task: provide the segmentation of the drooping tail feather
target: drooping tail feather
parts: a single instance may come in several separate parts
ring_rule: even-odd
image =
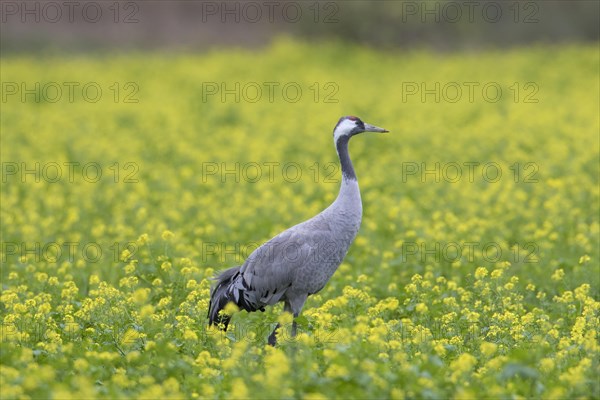
[[[211,297],[208,311],[209,325],[214,325],[218,326],[221,322],[224,326],[223,330],[227,330],[228,325],[231,318],[230,316],[218,313],[230,302],[235,300],[231,296],[231,291],[229,287],[239,272],[240,266],[230,268],[222,272],[214,278],[218,282],[211,293]]]

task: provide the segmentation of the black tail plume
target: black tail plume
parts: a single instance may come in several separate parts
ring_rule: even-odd
[[[234,301],[234,299],[230,298],[231,291],[229,289],[230,285],[239,272],[241,266],[237,266],[224,271],[214,278],[218,282],[212,291],[208,313],[209,325],[218,325],[222,323],[225,327],[222,329],[226,331],[231,317],[227,315],[218,314],[230,301]]]

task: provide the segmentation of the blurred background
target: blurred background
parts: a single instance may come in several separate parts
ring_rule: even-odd
[[[268,45],[274,37],[282,34],[316,42],[325,39],[382,47],[427,48],[443,51],[503,47],[536,43],[585,42],[598,40],[600,2],[584,0],[501,1],[293,1],[102,1],[2,1],[1,46],[2,54],[29,52],[76,52],[147,50],[202,51],[225,46],[256,47]]]

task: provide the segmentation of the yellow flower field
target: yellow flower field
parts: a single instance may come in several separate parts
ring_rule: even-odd
[[[423,51],[387,52],[336,44],[319,47],[281,39],[262,51],[223,50],[200,54],[138,54],[38,58],[18,56],[2,58],[2,205],[2,261],[0,398],[308,398],[598,398],[600,308],[599,219],[599,58],[596,46],[533,47],[484,53],[436,54]],[[299,319],[299,336],[289,336],[290,317],[279,307],[260,313],[236,312],[227,334],[206,327],[211,278],[218,270],[240,264],[256,246],[284,229],[316,214],[336,197],[341,176],[330,133],[339,117],[350,113],[391,131],[386,135],[365,134],[351,140],[350,150],[361,187],[364,211],[361,231],[342,265],[322,292],[310,297]],[[281,342],[275,349],[266,345],[267,336],[279,320],[283,325]]]

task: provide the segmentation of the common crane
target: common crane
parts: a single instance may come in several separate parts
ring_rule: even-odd
[[[355,135],[365,132],[388,132],[387,130],[365,123],[355,116],[345,116],[339,120],[333,131],[333,139],[342,168],[342,181],[338,197],[330,206],[314,217],[286,230],[262,245],[253,252],[242,265],[225,270],[215,277],[216,283],[211,293],[208,315],[210,325],[217,325],[226,331],[231,317],[221,312],[229,302],[233,302],[241,309],[251,312],[259,310],[264,311],[264,307],[284,301],[284,311],[292,313],[295,318],[299,315],[308,296],[319,292],[325,285],[341,263],[345,256],[360,227],[362,215],[362,203],[356,175],[348,151],[349,140]],[[275,346],[278,324],[269,336],[268,343]],[[296,336],[296,321],[292,325],[292,336]]]

